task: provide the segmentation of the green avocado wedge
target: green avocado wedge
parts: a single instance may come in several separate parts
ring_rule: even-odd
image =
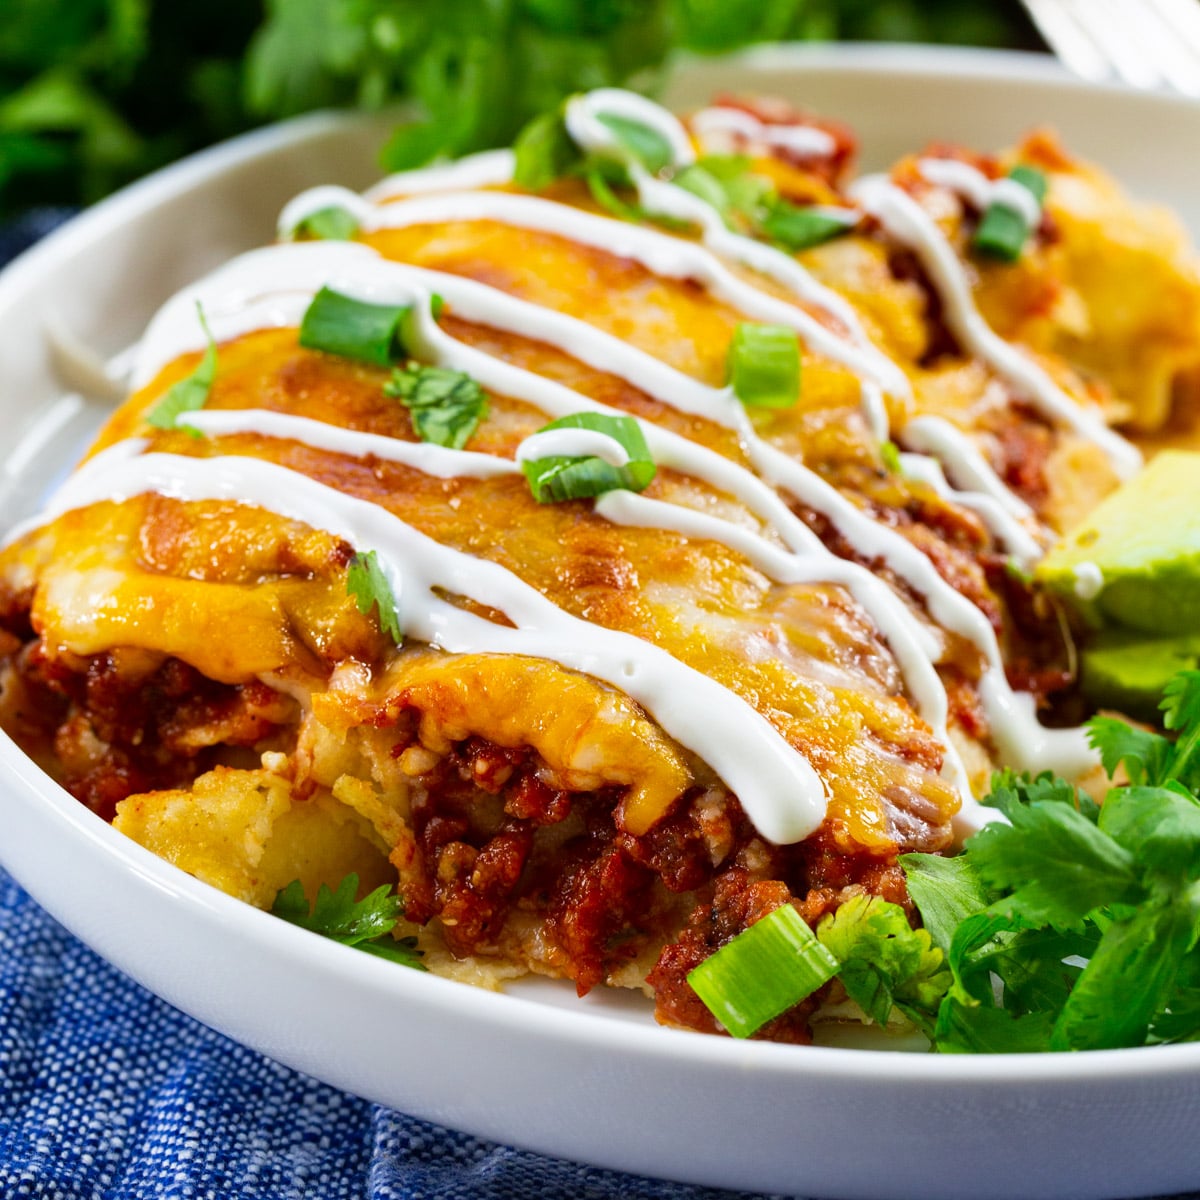
[[[1085,523],[1056,546],[1036,568],[1036,577],[1047,589],[1069,599],[1094,626],[1116,625],[1156,636],[1200,635],[1200,453],[1168,451],[1155,458],[1147,467],[1098,506]]]
[[[1114,629],[1102,633],[1083,650],[1081,657],[1081,684],[1084,694],[1099,707],[1112,708],[1152,723],[1160,721],[1159,705],[1165,684],[1180,671],[1197,667],[1200,662],[1200,634],[1153,638],[1139,632]]]

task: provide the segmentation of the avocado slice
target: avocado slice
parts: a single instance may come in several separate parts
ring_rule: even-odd
[[[1160,454],[1147,467],[1098,506],[1085,523],[1056,546],[1036,568],[1036,578],[1049,589],[1071,598],[1095,625],[1116,624],[1158,635],[1200,633],[1200,453],[1170,451]]]
[[[1147,638],[1144,634],[1122,630],[1113,630],[1100,634],[1081,654],[1081,684],[1084,694],[1098,706],[1114,708],[1149,721],[1160,720],[1158,707],[1166,684],[1179,671],[1196,667],[1200,659],[1200,634],[1163,638]]]

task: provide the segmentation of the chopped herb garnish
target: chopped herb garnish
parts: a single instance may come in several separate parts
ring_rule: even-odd
[[[720,1023],[732,1036],[744,1039],[803,1000],[834,977],[839,967],[838,959],[817,938],[792,905],[786,903],[747,928],[688,973],[687,981]]]
[[[815,931],[820,942],[839,962],[838,973],[847,994],[875,1023],[886,1025],[895,1007],[927,1034],[932,1034],[940,1002],[952,981],[942,953],[926,929],[913,929],[903,908],[878,897],[859,895],[846,900],[834,913],[823,918]]]
[[[273,914],[295,925],[335,941],[419,970],[425,970],[414,938],[397,939],[390,936],[404,912],[402,899],[387,885],[380,886],[361,900],[356,900],[360,877],[352,873],[343,878],[336,891],[321,883],[311,909],[302,883],[297,878],[277,894],[271,910]]]
[[[1123,765],[1131,783],[1110,789],[1102,806],[1061,777],[999,772],[985,801],[1008,819],[985,826],[956,857],[909,853],[900,860],[923,927],[914,931],[904,910],[877,897],[852,896],[805,937],[790,905],[771,915],[787,929],[750,936],[765,920],[739,935],[688,975],[697,993],[734,1036],[746,1036],[838,974],[849,998],[880,1025],[899,1011],[944,1053],[1001,1053],[1097,1049],[1200,1039],[1200,671],[1185,671],[1171,681],[1162,704],[1164,723],[1176,740],[1105,717],[1091,720],[1088,731],[1110,774]],[[826,969],[814,969],[810,939],[826,952]]]
[[[801,376],[801,360],[796,332],[788,327],[744,322],[737,326],[728,353],[729,380],[734,392],[744,405],[754,407],[787,408],[796,404],[799,395]]]
[[[787,251],[794,253],[810,248],[846,233],[857,224],[858,214],[850,210],[834,211],[817,207],[801,207],[776,196],[768,205],[766,214],[758,227],[761,235]]]
[[[306,238],[321,240],[352,240],[359,231],[359,223],[352,213],[340,206],[331,206],[314,212],[296,224],[289,234],[293,239]]]
[[[999,201],[991,203],[981,218],[973,240],[974,248],[983,254],[1009,262],[1016,262],[1032,232],[1024,214],[1010,204]],[[1039,205],[1043,203],[1047,189],[1047,180],[1043,172],[1033,167],[1018,165],[1009,172],[1008,178],[1031,193]]]
[[[387,367],[403,353],[402,325],[412,306],[383,305],[365,302],[339,293],[328,287],[323,287],[316,295],[304,314],[299,335],[300,346]]]
[[[656,468],[638,421],[630,417],[593,413],[579,413],[553,421],[538,432],[582,430],[601,434],[615,441],[629,459],[624,465],[617,466],[594,455],[552,455],[520,462],[535,499],[540,503],[551,503],[595,497],[613,490],[643,491],[656,475]]]
[[[899,448],[894,441],[887,440],[879,444],[880,458],[885,469],[892,474],[899,474],[903,471]]]
[[[179,428],[179,418],[185,414],[202,409],[207,402],[216,374],[218,363],[217,346],[210,332],[201,304],[196,303],[197,314],[207,342],[207,347],[200,362],[190,374],[177,382],[159,399],[146,415],[145,419],[148,424],[156,428],[168,430]],[[200,436],[199,432],[184,425],[184,429],[194,436]]]
[[[359,612],[365,615],[377,608],[380,627],[399,646],[403,641],[403,633],[400,626],[395,595],[388,579],[379,563],[377,552],[373,550],[365,554],[356,554],[348,565],[346,584],[348,594],[355,599]]]
[[[384,387],[385,394],[400,401],[410,411],[413,427],[420,440],[455,449],[462,449],[488,413],[487,399],[480,385],[466,373],[444,368],[421,365],[411,361],[396,369]]]

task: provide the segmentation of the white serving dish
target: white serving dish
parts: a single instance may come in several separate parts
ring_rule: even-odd
[[[572,990],[543,985],[500,996],[401,969],[318,939],[209,889],[126,840],[58,789],[0,734],[0,861],[55,917],[117,966],[181,1009],[241,1041],[325,1081],[433,1121],[553,1155],[697,1183],[811,1195],[928,1200],[1125,1197],[1200,1188],[1200,1045],[1067,1056],[945,1057],[737,1042],[658,1028],[640,1005],[617,996],[577,1002]],[[315,116],[249,135],[168,169],[94,208],[35,248],[0,276],[0,529],[24,515],[70,462],[104,414],[97,405],[59,397],[44,332],[52,325],[109,354],[133,340],[158,304],[181,285],[224,258],[269,238],[277,209],[298,189],[321,181],[367,184],[382,125],[367,119]],[[726,89],[780,95],[849,121],[861,134],[868,167],[936,138],[999,147],[1033,124],[1054,123],[1077,151],[1100,159],[1140,194],[1170,203],[1200,231],[1200,196],[1193,155],[1200,142],[1200,105],[1074,83],[1044,59],[963,51],[805,47],[685,67],[667,99],[684,106]]]

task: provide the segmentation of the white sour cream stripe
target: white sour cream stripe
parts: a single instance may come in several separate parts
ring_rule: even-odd
[[[186,502],[227,501],[261,508],[343,538],[361,552],[375,551],[395,595],[400,626],[410,637],[455,654],[488,653],[523,655],[558,663],[609,683],[639,702],[671,737],[709,764],[737,796],[757,829],[769,840],[785,845],[805,838],[822,823],[826,804],[823,784],[811,766],[762,715],[731,691],[644,640],[571,616],[503,567],[441,545],[377,505],[344,494],[276,464],[245,457],[196,458],[158,453],[142,454],[142,442],[114,447],[84,465],[53,498],[47,518],[107,500],[119,501],[150,492]],[[474,599],[503,611],[516,628],[495,624],[439,598],[438,591]]]
[[[395,201],[372,208],[348,191],[344,208],[357,201],[360,226],[368,232],[458,221],[488,221],[550,234],[638,262],[655,276],[693,281],[750,318],[793,328],[812,350],[887,388],[908,388],[896,366],[877,352],[849,342],[802,308],[764,292],[732,272],[708,247],[647,227],[602,216],[533,196],[484,191],[458,191]],[[302,195],[288,218],[294,224],[314,211]],[[319,208],[328,207],[328,194],[323,194]],[[764,251],[773,248],[745,239]],[[783,256],[799,272],[804,268]],[[671,192],[687,195],[682,189],[672,187]]]
[[[1142,458],[1136,447],[1107,427],[1098,415],[1084,409],[1052,380],[1048,373],[1026,353],[998,336],[988,325],[976,307],[962,262],[935,221],[914,199],[884,176],[867,176],[855,182],[850,193],[879,222],[889,236],[914,251],[941,300],[943,318],[952,333],[967,352],[985,362],[1045,416],[1102,447],[1120,477],[1127,478],[1141,466]]]
[[[928,182],[961,195],[981,214],[994,204],[1011,209],[1018,214],[1029,228],[1036,229],[1042,218],[1041,204],[1030,190],[1011,178],[992,180],[970,164],[954,159],[925,158],[918,160],[917,169]]]
[[[753,146],[776,147],[809,157],[828,157],[836,150],[836,140],[826,131],[812,126],[771,124],[764,123],[749,112],[728,106],[715,105],[698,111],[690,117],[689,123],[701,144],[713,153],[727,153],[736,150],[743,141]]]
[[[846,588],[870,616],[894,653],[909,693],[943,745],[949,746],[946,773],[964,797],[964,813],[974,812],[964,769],[949,741],[946,725],[948,705],[945,692],[931,660],[937,648],[926,640],[925,633],[886,585],[857,565],[837,559],[821,547],[818,553],[798,554],[780,548],[759,535],[734,523],[663,501],[619,491],[597,498],[594,511],[612,523],[665,530],[715,541],[746,557],[755,568],[777,583],[837,584]],[[361,458],[371,456],[407,465],[442,478],[457,477],[490,478],[519,472],[514,463],[492,456],[414,443],[334,427],[311,419],[253,409],[206,411],[190,414],[181,422],[209,435],[257,434],[300,442],[321,450]],[[544,449],[549,436],[586,431],[563,430],[537,434],[523,441],[517,451],[517,461],[550,453],[588,453],[591,442],[568,443],[568,450]]]
[[[1008,761],[1023,769],[1055,769],[1064,774],[1078,774],[1093,760],[1083,734],[1076,731],[1044,731],[1031,705],[1025,706],[1007,684],[995,634],[981,611],[940,577],[930,560],[900,534],[871,519],[816,474],[753,434],[739,405],[743,425],[738,427],[746,452],[762,479],[718,454],[649,423],[640,423],[656,462],[694,476],[740,500],[776,529],[793,552],[821,554],[830,562],[838,561],[772,489],[777,487],[824,515],[867,561],[882,560],[925,599],[936,622],[974,643],[988,661],[990,682],[982,698],[996,742]],[[367,300],[404,304],[437,291],[463,316],[502,330],[517,327],[527,336],[558,346],[555,335],[569,324],[571,336],[565,350],[593,338],[597,345],[581,356],[641,387],[644,354],[577,321],[514,300],[506,294],[457,277],[385,261],[368,248],[342,243],[311,243],[270,248],[246,254],[168,302],[148,330],[135,375],[150,378],[161,364],[197,343],[196,300],[210,313],[228,311],[231,297],[253,298],[270,285],[290,293],[313,292],[324,282]],[[491,391],[524,400],[554,418],[582,411],[617,412],[549,380],[499,360],[447,336],[430,317],[427,304],[417,304],[414,326],[422,358],[469,373]],[[853,593],[880,629],[913,621],[901,602],[866,571],[857,567]],[[892,643],[918,710],[939,736],[944,728],[945,691],[926,687],[907,644]],[[650,394],[670,405],[669,377],[678,376],[680,392],[704,387],[658,362]],[[883,609],[882,591],[904,616]],[[542,328],[531,320],[529,310],[546,314]],[[930,653],[927,636],[918,642]],[[948,760],[949,775],[958,769]]]

